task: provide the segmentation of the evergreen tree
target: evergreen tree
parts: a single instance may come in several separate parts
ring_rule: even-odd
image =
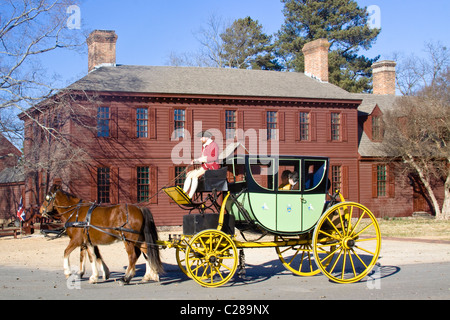
[[[285,17],[285,22],[278,34],[276,45],[278,57],[284,61],[286,69],[304,73],[304,60],[302,49],[307,42],[321,38],[326,38],[330,42],[329,81],[351,92],[372,92],[371,81],[372,71],[370,66],[380,58],[370,59],[357,53],[362,48],[367,49],[371,48],[381,30],[368,28],[368,14],[366,8],[360,8],[355,0],[281,0],[285,6],[283,10]]]
[[[275,58],[271,52],[273,48],[271,41],[272,37],[265,34],[262,26],[256,19],[256,21],[248,17],[235,20],[220,36],[222,43],[221,57],[227,67],[245,69],[262,69],[281,70],[282,67],[277,64]]]

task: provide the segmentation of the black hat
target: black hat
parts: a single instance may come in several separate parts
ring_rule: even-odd
[[[211,138],[212,136],[212,134],[208,131],[203,131],[199,133],[198,132],[197,137],[202,137]]]

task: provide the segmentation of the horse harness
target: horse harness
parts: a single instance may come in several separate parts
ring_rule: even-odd
[[[79,211],[81,207],[82,201],[81,199],[76,208],[69,218],[65,224],[65,229],[72,228],[81,228],[85,229],[85,230],[89,244],[92,246],[92,244],[89,232],[91,228],[123,241],[130,241],[125,237],[124,233],[141,234],[138,231],[124,227],[128,224],[129,218],[128,210],[128,206],[126,203],[126,222],[122,226],[118,227],[103,227],[92,225],[91,222],[92,215],[94,211],[101,204],[95,202],[91,205],[86,215],[86,221],[78,221]],[[121,237],[108,231],[107,230],[113,231],[117,231],[121,233]],[[74,222],[69,222],[69,221],[76,212],[76,217]]]

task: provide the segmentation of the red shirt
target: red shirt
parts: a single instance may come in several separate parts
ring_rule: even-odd
[[[202,157],[206,157],[206,162],[203,163],[202,166],[205,170],[215,170],[220,169],[220,166],[218,162],[218,155],[219,149],[217,143],[213,142],[212,140],[209,144],[207,143],[202,146]]]

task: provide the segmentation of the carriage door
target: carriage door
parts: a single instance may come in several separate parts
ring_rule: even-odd
[[[302,232],[302,203],[301,184],[302,186],[301,177],[301,159],[279,158],[278,177],[277,204],[277,222],[276,231],[284,233],[297,232]],[[289,185],[287,177],[291,173],[296,173],[299,178],[297,183],[293,186]]]
[[[305,159],[303,165],[303,175],[302,179],[303,183],[302,202],[302,231],[306,231],[315,226],[323,212],[325,202],[327,193],[328,185],[327,160],[323,159]]]

